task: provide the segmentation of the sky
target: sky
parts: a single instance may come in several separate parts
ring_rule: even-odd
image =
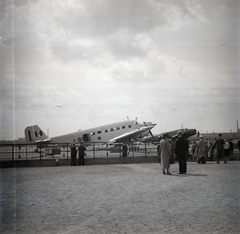
[[[51,137],[124,120],[137,118],[139,122],[150,121],[157,124],[152,131],[155,134],[181,128],[195,128],[201,132],[224,132],[237,131],[237,120],[240,120],[239,36],[239,0],[70,0],[0,0],[0,140],[13,140],[24,136],[24,129],[28,126],[37,124]]]

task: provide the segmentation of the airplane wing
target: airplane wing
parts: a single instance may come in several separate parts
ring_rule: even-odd
[[[108,144],[113,143],[117,143],[131,140],[132,139],[137,137],[146,131],[151,129],[153,127],[151,126],[146,126],[139,128],[132,131],[130,131],[114,138],[109,141]]]
[[[179,130],[175,130],[173,131],[167,132],[152,136],[148,136],[143,138],[143,141],[148,142],[158,142],[162,139],[162,135],[165,134],[166,134],[168,138],[177,138],[178,134],[177,135],[178,131],[182,131],[183,135],[183,137],[188,138],[193,135],[195,135],[197,131],[194,129],[177,129]]]

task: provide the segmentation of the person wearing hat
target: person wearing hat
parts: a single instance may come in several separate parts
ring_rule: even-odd
[[[84,159],[86,148],[81,140],[80,145],[78,148],[79,156],[79,166],[82,165],[84,165]]]
[[[179,131],[178,134],[178,138],[176,142],[175,149],[175,154],[177,155],[179,166],[179,174],[186,174],[187,170],[187,161],[186,163],[187,158],[187,154],[189,146],[188,142],[183,136],[183,135],[181,131]]]
[[[164,133],[163,138],[160,142],[161,154],[161,165],[163,170],[163,174],[172,175],[169,171],[170,165],[171,152],[170,145],[168,141],[166,133],[165,135]]]
[[[71,152],[71,166],[76,166],[76,160],[77,150],[75,144],[76,143],[72,143],[70,146]]]
[[[220,158],[221,160],[221,157],[226,165],[227,162],[225,158],[224,151],[224,146],[225,142],[224,141],[222,138],[222,134],[219,134],[219,137],[216,141],[217,155],[216,160],[219,165]]]
[[[121,164],[127,164],[128,149],[128,146],[125,141],[122,146],[122,151],[121,160]]]
[[[197,163],[201,163],[202,164],[206,163],[205,154],[206,149],[205,145],[205,141],[203,140],[203,136],[201,135],[198,137],[200,138],[198,143],[197,146],[196,151],[197,149]]]

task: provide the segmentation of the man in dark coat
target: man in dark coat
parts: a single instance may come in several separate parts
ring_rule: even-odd
[[[71,166],[76,166],[76,160],[77,150],[75,144],[74,143],[70,145],[71,151]]]
[[[84,159],[86,148],[83,143],[84,142],[81,142],[79,148],[78,146],[79,156],[79,166],[82,165],[84,165]]]
[[[216,160],[219,165],[219,161],[221,160],[221,157],[226,165],[227,162],[225,158],[224,149],[224,145],[225,143],[223,139],[222,138],[222,134],[219,134],[219,138],[216,140],[217,154]]]
[[[122,151],[121,164],[126,164],[127,163],[128,149],[128,145],[125,143],[123,143],[122,147]]]
[[[187,154],[189,146],[188,141],[182,136],[182,132],[180,130],[178,133],[178,138],[176,142],[175,149],[175,154],[177,155],[179,166],[179,174],[186,174],[187,170]]]

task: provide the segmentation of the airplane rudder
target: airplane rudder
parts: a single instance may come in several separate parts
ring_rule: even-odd
[[[48,138],[47,136],[38,125],[31,125],[33,126],[26,127],[25,130],[25,137],[26,143],[34,143],[39,140],[43,140]]]

